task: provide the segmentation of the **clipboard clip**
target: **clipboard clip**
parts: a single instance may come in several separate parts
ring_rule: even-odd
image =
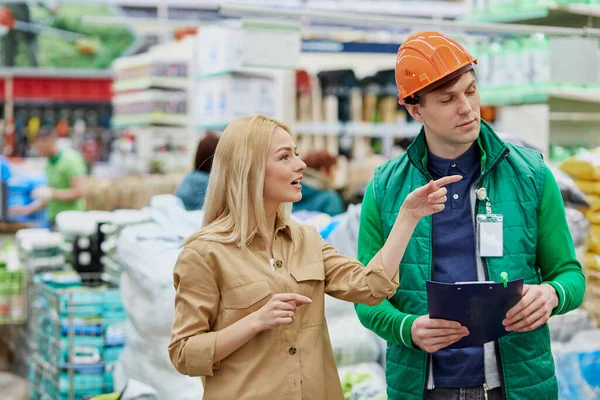
[[[502,283],[504,288],[507,288],[508,282],[508,273],[506,271],[502,271],[500,275]]]

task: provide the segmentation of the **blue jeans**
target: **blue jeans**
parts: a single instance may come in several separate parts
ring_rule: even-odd
[[[473,387],[471,388],[437,388],[426,392],[425,400],[502,400],[502,393],[500,388],[493,389],[487,391],[487,398],[483,387]]]

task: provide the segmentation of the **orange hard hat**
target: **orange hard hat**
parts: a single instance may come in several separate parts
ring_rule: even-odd
[[[398,98],[402,104],[409,97],[415,99],[419,92],[427,88],[431,88],[436,83],[441,84],[445,78],[453,77],[471,68],[472,64],[477,62],[462,45],[449,37],[434,31],[423,31],[408,37],[399,48],[396,61],[395,73],[396,81],[399,92]]]

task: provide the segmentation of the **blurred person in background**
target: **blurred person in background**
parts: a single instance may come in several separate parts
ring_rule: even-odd
[[[11,173],[10,164],[8,160],[1,153],[0,156],[0,182],[7,182],[10,178],[12,174]]]
[[[185,207],[187,211],[201,209],[203,205],[210,174],[212,167],[213,158],[219,139],[214,132],[208,132],[205,137],[201,139],[198,145],[195,157],[194,170],[187,174],[183,179],[180,185],[176,190],[175,195],[183,201]]]
[[[332,189],[336,170],[337,161],[336,157],[324,150],[309,152],[303,159],[307,167],[303,174],[304,176],[302,184],[302,199],[294,204],[293,209],[295,211],[303,210],[320,212],[333,216],[343,213],[345,209],[341,195]]]
[[[80,153],[70,148],[60,148],[58,144],[58,136],[55,130],[43,126],[38,133],[34,141],[34,145],[39,155],[48,158],[45,171],[48,183],[48,187],[40,187],[33,190],[32,196],[35,200],[28,205],[11,207],[9,211],[10,215],[31,215],[46,207],[48,220],[52,226],[58,214],[63,211],[84,211],[86,207],[85,197],[87,193],[86,174],[86,165]]]

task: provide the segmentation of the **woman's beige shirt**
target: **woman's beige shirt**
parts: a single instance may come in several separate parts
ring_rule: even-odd
[[[175,300],[175,314],[169,351],[174,366],[183,374],[203,377],[205,400],[242,400],[246,399],[285,400],[342,400],[343,396],[324,315],[324,293],[343,300],[374,305],[394,294],[398,284],[398,275],[391,280],[384,273],[380,255],[376,255],[366,268],[356,260],[339,254],[323,240],[314,228],[293,223],[288,226],[278,220],[273,249],[275,262],[272,268],[263,238],[257,238],[246,248],[201,240],[193,240],[183,248],[174,270]],[[273,294],[292,292],[310,297],[314,303],[299,307],[291,324],[262,332],[218,364],[214,362],[216,333],[265,305]],[[292,242],[292,231],[297,232],[297,243]]]

